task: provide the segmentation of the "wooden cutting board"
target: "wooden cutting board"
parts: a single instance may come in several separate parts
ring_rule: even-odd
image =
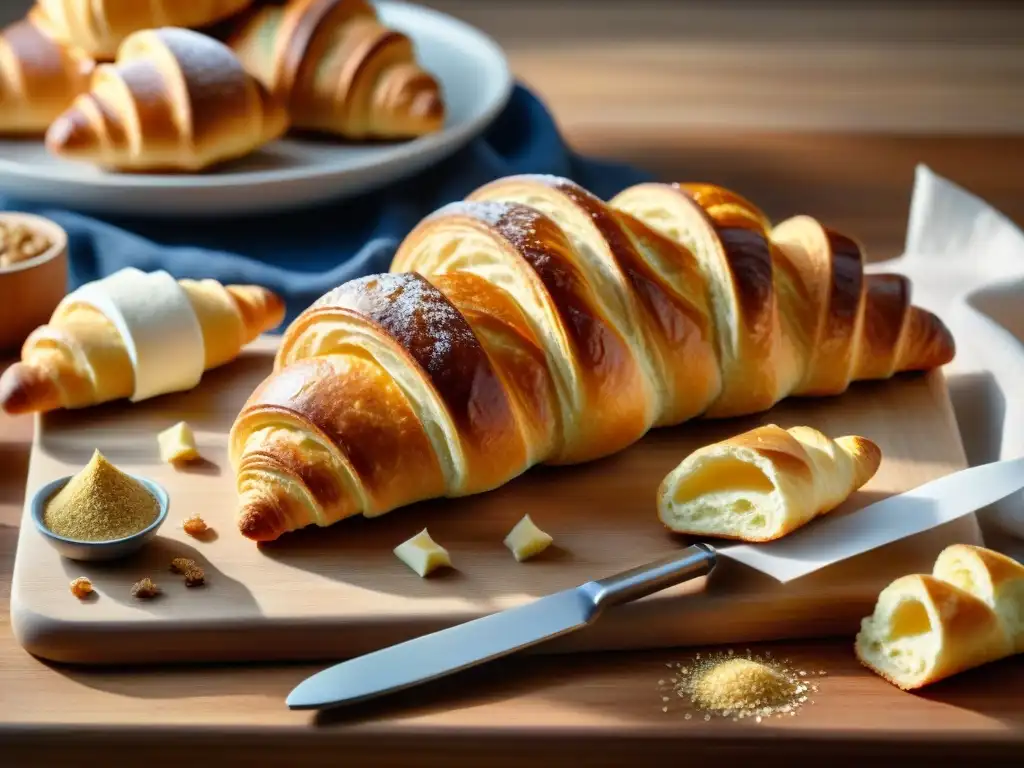
[[[571,468],[536,468],[502,488],[480,496],[418,504],[373,520],[349,519],[327,529],[306,529],[260,547],[242,537],[234,528],[234,479],[225,453],[228,429],[246,397],[271,368],[273,339],[262,339],[233,364],[207,374],[198,389],[133,405],[124,403],[40,416],[30,462],[28,496],[47,481],[79,471],[97,447],[121,469],[151,477],[166,487],[171,499],[170,516],[153,543],[127,560],[103,565],[63,560],[34,527],[26,508],[20,531],[12,589],[12,624],[19,641],[33,654],[57,661],[96,664],[337,658],[361,653],[651,561],[687,543],[662,529],[655,512],[655,491],[663,476],[693,448],[767,422],[812,425],[831,435],[862,433],[882,446],[883,460],[876,477],[837,513],[849,511],[966,466],[942,373],[902,376],[888,382],[858,384],[840,398],[788,400],[760,417],[686,424],[653,432],[637,445],[611,458]],[[643,648],[852,634],[884,585],[904,572],[928,571],[941,547],[953,542],[981,542],[976,520],[970,516],[921,535],[892,544],[785,585],[724,558],[712,575],[609,612],[594,626],[537,649],[543,651]],[[451,552],[456,570],[422,580],[392,555],[392,548],[425,527]],[[159,462],[156,433],[183,418],[193,426],[205,462],[184,471]],[[504,535],[526,512],[555,538],[555,546],[535,560],[517,564],[503,544]],[[189,590],[167,567],[176,556],[192,557],[206,568],[207,585]],[[214,535],[200,542],[182,532],[181,521],[197,511],[213,526]],[[165,590],[156,600],[140,601],[129,596],[130,585],[148,575]],[[99,594],[81,603],[69,593],[68,582],[81,574],[91,578]]]

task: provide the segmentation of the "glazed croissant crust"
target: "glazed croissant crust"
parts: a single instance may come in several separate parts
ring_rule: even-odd
[[[336,134],[352,140],[410,138],[440,130],[446,113],[437,80],[419,66],[409,37],[381,23],[372,4],[363,0],[290,0],[282,5],[261,5],[243,17],[228,40],[249,72],[288,105],[293,127]]]
[[[231,457],[237,471],[241,531],[254,540],[268,540],[309,524],[328,525],[353,514],[376,515],[421,499],[477,493],[499,486],[537,463],[564,464],[590,460],[622,450],[655,426],[759,412],[786,396],[841,394],[853,379],[884,379],[899,371],[927,369],[947,363],[955,353],[952,337],[936,316],[910,304],[909,283],[898,275],[864,275],[862,249],[852,240],[804,216],[773,226],[755,206],[732,192],[704,185],[640,185],[605,203],[567,179],[523,175],[498,180],[427,217],[403,240],[389,273],[352,281],[325,295],[291,324],[279,350],[273,374],[255,391],[232,426]]]
[[[78,160],[122,171],[196,171],[245,155],[285,133],[289,121],[285,110],[243,67],[228,47],[201,33],[179,28],[164,28],[134,33],[121,44],[116,63],[99,65],[94,71],[88,92],[81,94],[48,129],[45,143],[51,152],[67,159]]]
[[[45,19],[59,41],[82,49],[97,59],[112,59],[120,44],[130,35],[141,30],[165,27],[197,28],[206,26],[237,13],[251,4],[252,0],[38,0],[35,12]]]
[[[43,134],[52,121],[81,93],[87,90],[95,62],[79,48],[63,46],[54,39],[38,14],[34,14],[29,18],[12,24],[0,31],[0,134]]]

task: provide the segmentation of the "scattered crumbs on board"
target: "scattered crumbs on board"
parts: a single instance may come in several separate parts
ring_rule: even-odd
[[[662,702],[670,702],[672,692],[688,706],[703,714],[703,721],[709,721],[714,717],[728,718],[734,721],[751,718],[758,724],[771,718],[793,717],[803,705],[816,703],[809,697],[819,689],[812,679],[816,672],[792,668],[788,660],[774,660],[770,652],[758,656],[747,649],[742,655],[730,650],[708,654],[695,654],[693,661],[685,664],[677,662],[665,664],[677,674],[667,679],[659,679],[657,688],[662,693]],[[692,713],[688,710],[684,715],[684,720],[692,720]],[[827,674],[823,669],[815,674],[821,678]],[[669,706],[662,706],[662,712],[669,712]]]
[[[159,588],[149,577],[145,577],[133,585],[131,589],[131,596],[140,599],[149,599],[157,596],[160,592]]]
[[[199,514],[193,514],[184,521],[183,526],[183,530],[189,535],[195,537],[200,537],[208,531],[208,525]]]
[[[189,570],[198,566],[195,561],[191,559],[182,557],[172,559],[170,566],[171,573],[184,574]]]
[[[73,595],[80,600],[84,600],[94,595],[94,589],[91,581],[86,577],[78,577],[70,582],[70,590]]]
[[[187,570],[184,573],[186,587],[195,587],[205,585],[205,572],[201,567],[196,566]]]

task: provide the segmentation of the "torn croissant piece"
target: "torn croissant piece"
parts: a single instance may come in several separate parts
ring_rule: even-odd
[[[287,104],[295,128],[335,134],[352,140],[412,138],[440,130],[444,122],[445,108],[438,81],[418,65],[411,40],[405,35],[381,23],[372,4],[363,0],[290,0],[282,5],[263,4],[244,16],[228,41],[247,69]]]
[[[881,592],[871,616],[864,618],[855,642],[855,653],[863,664],[901,689],[917,689],[969,669],[1024,651],[1024,566],[1003,554],[979,546],[954,544],[940,552],[931,575],[914,574],[898,578]]]
[[[233,360],[245,345],[282,322],[285,304],[274,292],[258,286],[221,284],[213,280],[174,280],[164,273],[141,274],[126,284],[129,290],[141,294],[138,305],[153,310],[149,317],[112,317],[104,302],[118,306],[117,297],[91,297],[84,289],[106,284],[100,280],[66,296],[47,324],[36,329],[23,344],[20,361],[10,366],[0,377],[0,408],[10,414],[48,411],[60,408],[79,408],[128,397],[140,398],[189,387],[190,381],[176,386],[174,377],[182,370],[193,369],[193,382],[202,372]],[[145,292],[154,284],[153,277],[164,277],[155,283],[168,296]]]
[[[57,39],[63,43],[80,47],[95,58],[104,60],[113,58],[121,42],[131,34],[142,30],[163,27],[197,28],[207,26],[241,11],[251,4],[252,0],[38,0],[32,15],[43,18]]]
[[[165,28],[134,33],[121,44],[116,63],[97,66],[88,89],[51,125],[46,134],[46,147],[57,156],[120,171],[155,172],[199,171],[219,163],[242,157],[285,133],[289,121],[284,107],[254,78],[248,74],[228,47],[205,35],[185,29]]]
[[[898,578],[881,592],[872,615],[864,619],[856,639],[856,653],[862,663],[895,685],[905,690],[916,689],[964,671],[1010,655],[1013,651],[1013,645],[996,613],[978,597],[954,585],[930,575],[916,574]]]
[[[248,538],[267,540],[308,525],[328,526],[349,515],[379,515],[417,500],[481,492],[498,486],[537,464],[574,464],[610,455],[631,446],[655,427],[765,411],[785,396],[838,394],[856,380],[942,366],[956,353],[951,334],[935,316],[910,304],[909,282],[899,275],[863,275],[864,256],[856,242],[808,218],[771,227],[763,212],[737,194],[709,184],[642,184],[606,202],[567,178],[519,174],[495,180],[422,219],[401,242],[387,274],[361,278],[334,289],[296,318],[287,331],[271,375],[252,396],[233,426],[231,448],[238,479],[240,529]],[[773,538],[836,506],[876,472],[878,448],[860,437],[830,440],[808,429],[763,429],[744,444],[715,446],[750,483],[732,496],[764,509],[720,518],[717,526],[668,513],[683,505],[666,496],[666,524],[761,540]],[[720,485],[706,489],[691,485],[688,505],[706,492],[729,492]],[[774,451],[757,452],[758,436]]]
[[[1024,565],[1001,553],[980,546],[958,544],[947,547],[939,554],[933,569],[933,576],[958,587],[978,597],[997,614],[1017,653],[1024,652]]]
[[[658,491],[659,518],[672,532],[761,542],[776,539],[794,531],[815,518],[836,508],[874,475],[881,461],[881,450],[870,440],[855,435],[832,439],[811,427],[797,426],[786,430],[774,425],[766,425],[694,451],[666,476]]]
[[[48,127],[73,101],[80,94],[88,89],[95,62],[79,48],[62,46],[49,35],[44,25],[40,23],[38,13],[29,18],[10,25],[0,31],[0,134],[43,135]]]

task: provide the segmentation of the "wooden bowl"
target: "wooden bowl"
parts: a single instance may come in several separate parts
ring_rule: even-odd
[[[48,322],[52,313],[67,292],[68,259],[67,252],[68,238],[63,228],[46,218],[24,213],[0,212],[0,221],[18,223],[42,233],[52,243],[48,250],[36,257],[0,269],[0,353],[8,353],[19,348],[25,339],[35,328]]]

